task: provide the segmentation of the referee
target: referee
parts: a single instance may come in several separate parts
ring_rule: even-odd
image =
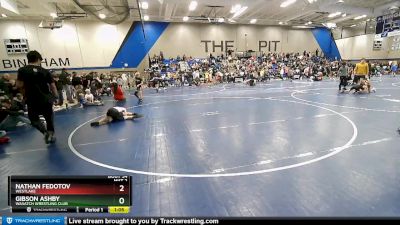
[[[357,84],[358,84],[361,79],[367,79],[367,77],[369,74],[369,66],[365,59],[366,58],[362,58],[360,63],[357,63],[355,68],[354,71],[354,78],[353,82]]]
[[[22,90],[25,97],[28,108],[28,116],[31,122],[31,125],[43,133],[46,144],[53,143],[55,142],[54,129],[54,120],[53,103],[58,97],[57,89],[53,78],[48,70],[41,67],[42,55],[36,51],[31,51],[27,53],[28,65],[23,67],[18,70],[17,87]],[[39,115],[42,115],[45,119],[48,128],[40,121]]]

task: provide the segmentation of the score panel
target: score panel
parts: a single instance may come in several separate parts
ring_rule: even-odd
[[[121,207],[125,209],[132,205],[131,188],[131,176],[55,176],[51,177],[47,176],[9,176],[9,196],[8,203],[13,212],[43,212],[47,213],[56,212],[73,212],[104,213],[109,212],[109,208]]]

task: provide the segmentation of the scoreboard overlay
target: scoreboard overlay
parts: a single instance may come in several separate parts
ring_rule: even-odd
[[[11,208],[13,212],[21,212],[50,213],[71,212],[75,213],[80,212],[92,213],[125,212],[127,206],[128,208],[132,205],[131,186],[131,176],[36,176],[9,176],[8,197],[8,204]],[[123,207],[119,209],[115,209],[115,207]]]

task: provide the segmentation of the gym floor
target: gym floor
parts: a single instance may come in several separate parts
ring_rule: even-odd
[[[0,214],[7,214],[7,175],[121,175],[128,174],[133,176],[133,205],[131,209],[131,216],[283,216],[367,216],[400,216],[400,137],[396,130],[400,125],[400,78],[385,77],[381,80],[372,79],[377,92],[369,94],[338,94],[338,82],[329,80],[313,83],[302,81],[274,81],[267,83],[258,83],[254,88],[240,84],[223,84],[210,87],[176,87],[157,93],[152,89],[146,89],[144,105],[138,106],[135,96],[129,96],[124,106],[138,113],[145,114],[144,118],[93,128],[89,126],[91,120],[101,116],[116,103],[105,96],[105,106],[75,109],[55,113],[57,144],[45,146],[41,133],[27,126],[9,133],[13,143],[0,147]]]

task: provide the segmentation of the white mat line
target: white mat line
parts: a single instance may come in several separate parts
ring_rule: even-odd
[[[16,151],[3,153],[6,155],[12,155],[26,153],[41,151],[47,151],[45,150],[53,151],[46,148],[39,148],[35,149],[31,149],[20,151]],[[126,141],[129,138],[124,138],[126,139],[120,139],[104,141],[96,142],[91,142],[87,143],[77,144],[77,146],[83,146],[99,144],[111,143],[118,142]],[[59,148],[66,148],[69,146],[62,146]]]
[[[316,154],[321,153],[332,151],[336,151],[337,149],[335,148],[331,149],[317,152],[310,152],[302,153],[297,155],[285,157],[277,159],[264,160],[257,162],[239,166],[226,168],[222,168],[216,169],[211,172],[214,174],[224,172],[232,170],[237,169],[254,166],[259,165],[263,165],[281,161],[289,159],[308,157]],[[368,145],[377,144],[383,142],[390,141],[393,139],[391,138],[385,138],[381,139],[375,140],[361,143],[360,144],[350,145],[349,148]]]

